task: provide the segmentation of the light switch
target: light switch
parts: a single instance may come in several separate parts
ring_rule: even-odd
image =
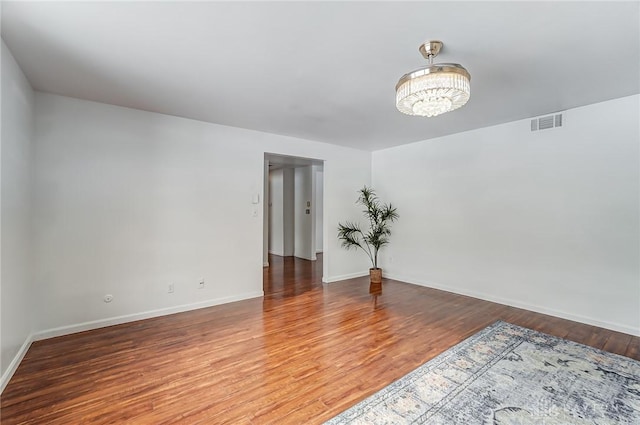
[[[252,199],[252,203],[254,204],[258,204],[259,202],[259,194],[254,194],[256,195],[253,195]]]

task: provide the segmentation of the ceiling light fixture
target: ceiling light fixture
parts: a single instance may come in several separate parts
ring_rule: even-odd
[[[466,104],[470,96],[470,74],[465,68],[458,64],[449,63],[433,64],[433,58],[438,55],[444,44],[440,41],[428,41],[421,45],[419,49],[425,59],[429,60],[428,66],[409,73],[401,77],[396,86],[396,106],[399,111],[409,115],[433,117],[457,109]]]

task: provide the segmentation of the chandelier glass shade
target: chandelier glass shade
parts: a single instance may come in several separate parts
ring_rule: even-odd
[[[399,111],[409,115],[433,117],[457,109],[466,104],[470,97],[470,75],[466,69],[460,65],[451,63],[434,64],[430,63],[430,65],[402,76],[396,86],[396,106]],[[432,61],[442,47],[442,43],[438,41],[430,41],[423,44],[420,49],[424,57]]]

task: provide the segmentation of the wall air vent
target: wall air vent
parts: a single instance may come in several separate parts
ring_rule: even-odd
[[[563,115],[561,112],[560,114],[550,115],[542,117],[531,119],[531,131],[550,129],[556,127],[562,127],[563,123]]]

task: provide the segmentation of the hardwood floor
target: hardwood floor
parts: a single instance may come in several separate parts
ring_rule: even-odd
[[[271,257],[269,269],[265,269],[265,297],[136,322],[35,342],[1,397],[1,421],[3,425],[18,424],[312,424],[321,423],[404,375],[453,345],[499,319],[624,355],[640,360],[640,338],[454,294],[384,279],[382,296],[374,297],[368,294],[368,277],[325,285],[321,283],[321,260],[314,263],[300,259]]]

